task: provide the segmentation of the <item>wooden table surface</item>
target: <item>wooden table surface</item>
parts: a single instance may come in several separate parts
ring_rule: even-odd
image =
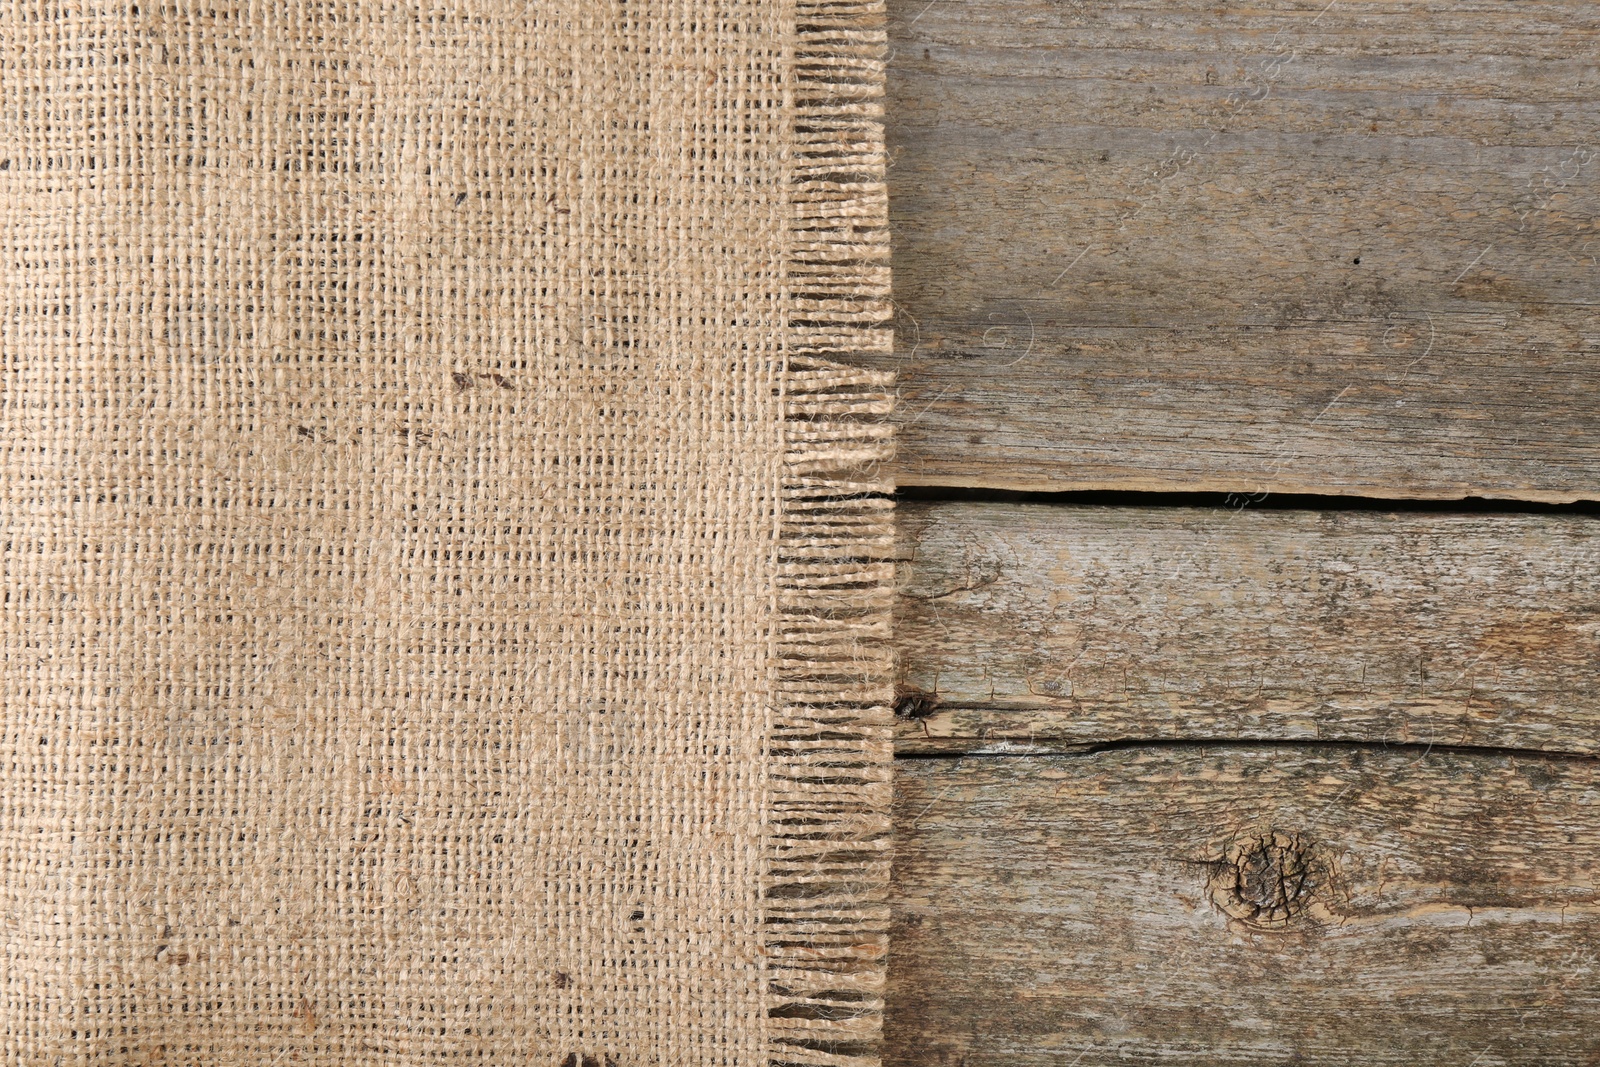
[[[899,373],[896,842],[884,1061],[896,1067],[1140,1064],[1600,1065],[1600,329],[1600,6],[1589,0],[1318,0],[1246,5],[1224,0],[890,0],[888,142],[897,344],[879,363]]]

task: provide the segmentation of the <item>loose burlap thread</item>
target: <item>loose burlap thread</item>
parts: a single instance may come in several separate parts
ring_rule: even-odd
[[[890,533],[888,378],[849,366],[849,354],[884,350],[888,276],[881,115],[883,29],[878,3],[737,0],[286,0],[17,0],[0,7],[0,376],[0,895],[4,908],[0,1050],[22,1064],[546,1064],[558,1067],[776,1063],[861,1067],[876,1060],[886,922]]]

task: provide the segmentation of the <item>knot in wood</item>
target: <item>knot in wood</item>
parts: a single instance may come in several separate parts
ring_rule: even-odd
[[[1326,872],[1312,844],[1299,834],[1273,830],[1241,838],[1232,843],[1221,861],[1213,865],[1210,886],[1213,901],[1223,912],[1251,926],[1266,929],[1283,929],[1304,914],[1316,889],[1326,881]]]

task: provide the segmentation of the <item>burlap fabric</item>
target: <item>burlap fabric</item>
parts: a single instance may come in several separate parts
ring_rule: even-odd
[[[0,384],[0,891],[4,912],[0,1037],[5,1062],[31,1064],[529,1064],[553,1067],[871,1062],[878,1028],[887,851],[886,603],[889,503],[880,479],[888,382],[833,358],[884,345],[886,250],[879,109],[882,33],[875,5],[758,0],[492,0],[443,6],[405,0],[21,0],[0,12],[0,188],[3,192]]]

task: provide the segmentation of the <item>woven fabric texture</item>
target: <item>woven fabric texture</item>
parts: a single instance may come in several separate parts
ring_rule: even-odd
[[[543,1064],[552,1067],[872,1063],[879,1026],[887,869],[889,500],[883,480],[889,381],[848,365],[850,353],[884,349],[887,275],[880,113],[883,37],[877,6],[756,0],[543,0],[434,5],[413,0],[30,0],[0,5],[0,716],[0,1059],[22,1064]]]

